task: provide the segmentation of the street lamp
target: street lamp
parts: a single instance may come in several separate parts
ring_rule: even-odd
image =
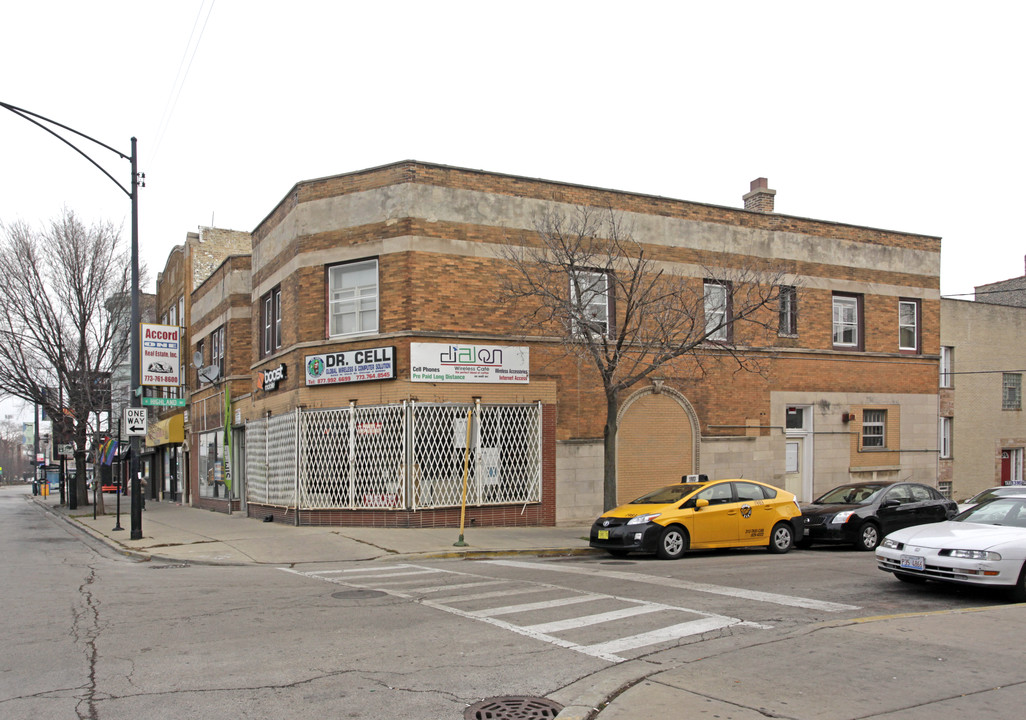
[[[137,408],[141,407],[139,326],[141,321],[139,293],[138,229],[138,203],[139,187],[144,185],[144,175],[139,174],[137,168],[137,138],[131,137],[131,153],[127,155],[104,143],[74,129],[38,114],[0,101],[0,106],[41,128],[63,142],[81,155],[98,169],[128,196],[131,202],[131,317],[130,322],[131,344],[131,407]],[[60,128],[92,142],[130,162],[131,168],[130,190],[118,181],[104,168],[69,140],[43,124],[39,120]],[[139,460],[140,445],[138,436],[132,436],[130,442],[130,476],[133,480],[131,506],[131,539],[142,539],[142,517]]]

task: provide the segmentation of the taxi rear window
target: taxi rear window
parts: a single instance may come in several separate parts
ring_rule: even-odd
[[[675,485],[667,486],[648,493],[631,502],[630,504],[664,504],[677,502],[693,492],[703,487],[703,484],[693,483],[682,483]]]

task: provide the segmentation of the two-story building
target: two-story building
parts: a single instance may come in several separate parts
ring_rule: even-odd
[[[203,320],[192,319],[192,349],[224,330],[222,343],[248,373],[232,369],[228,409],[218,426],[209,389],[191,395],[189,440],[194,497],[213,499],[227,457],[234,494],[249,513],[291,522],[417,526],[457,524],[465,497],[467,524],[543,524],[591,519],[602,510],[602,452],[605,399],[595,368],[566,356],[560,334],[544,322],[525,330],[495,290],[509,270],[502,247],[536,241],[538,218],[586,207],[617,214],[660,268],[721,290],[719,309],[730,309],[730,289],[710,275],[715,268],[764,267],[779,273],[781,289],[775,332],[761,344],[738,348],[758,360],[759,372],[738,372],[729,363],[711,364],[702,375],[675,364],[622,393],[618,418],[618,497],[623,500],[692,473],[757,478],[787,488],[806,500],[838,483],[861,479],[908,479],[937,484],[940,238],[776,214],[766,180],[754,181],[741,209],[409,161],[297,184],[252,232],[248,333],[238,327],[244,313],[237,285],[243,267],[225,267],[204,298]],[[216,432],[227,425],[232,451]],[[623,312],[610,296],[607,313]]]

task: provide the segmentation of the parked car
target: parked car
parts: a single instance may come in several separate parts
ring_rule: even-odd
[[[605,550],[615,556],[624,556],[631,552],[655,553],[662,559],[677,559],[690,549],[763,546],[775,553],[786,553],[792,546],[800,525],[801,512],[795,496],[789,492],[757,481],[738,479],[726,479],[703,482],[685,482],[660,488],[605,513],[596,520],[590,531],[590,546]]]
[[[888,535],[875,552],[879,569],[893,573],[897,579],[910,583],[921,583],[929,580],[972,585],[1008,588],[1015,602],[1026,602],[1026,497],[1000,497],[980,503],[949,521],[902,529]]]
[[[797,547],[806,548],[817,542],[854,544],[860,550],[873,551],[885,535],[901,528],[946,520],[957,514],[957,503],[946,498],[935,489],[919,483],[862,482],[838,486],[818,498],[812,504],[802,505],[804,534],[799,536]]]
[[[963,512],[982,502],[996,497],[1007,496],[1026,495],[1026,486],[1020,485],[1005,485],[987,489],[958,504],[958,511]]]

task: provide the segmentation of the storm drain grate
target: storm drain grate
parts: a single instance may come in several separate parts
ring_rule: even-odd
[[[485,699],[468,707],[464,715],[464,720],[537,720],[556,717],[563,707],[557,703],[544,698],[524,696],[509,696]]]
[[[173,569],[179,569],[189,567],[189,565],[185,563],[180,564],[153,565],[150,565],[148,569],[158,570]]]

